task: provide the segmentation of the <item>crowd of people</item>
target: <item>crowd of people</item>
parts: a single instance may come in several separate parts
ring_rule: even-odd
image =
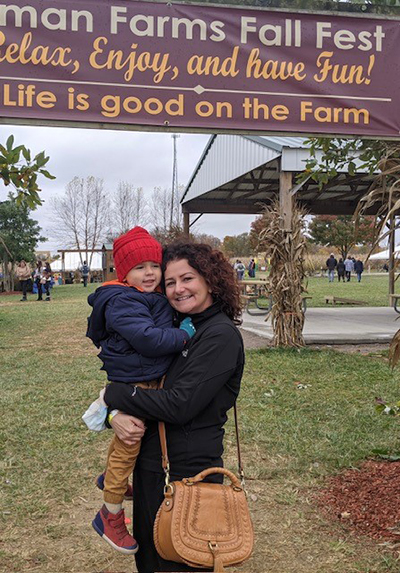
[[[49,302],[51,300],[50,291],[53,275],[51,267],[48,262],[43,263],[41,260],[37,260],[34,270],[32,270],[29,264],[25,260],[21,260],[16,267],[16,275],[21,285],[22,295],[21,302],[27,302],[27,291],[32,289],[34,293],[36,292],[38,296],[37,300]],[[43,293],[45,297],[43,300]]]
[[[252,258],[249,262],[246,270],[246,267],[243,262],[239,259],[236,260],[233,266],[233,267],[236,272],[236,273],[238,280],[243,280],[245,273],[247,269],[249,278],[255,278],[256,274],[256,264],[254,258]]]
[[[328,278],[329,282],[334,282],[335,278],[335,270],[337,273],[338,282],[350,282],[352,273],[356,274],[358,282],[361,282],[362,274],[364,270],[364,265],[360,258],[357,260],[349,255],[343,261],[343,258],[336,259],[332,252],[326,262],[326,266],[328,271]]]

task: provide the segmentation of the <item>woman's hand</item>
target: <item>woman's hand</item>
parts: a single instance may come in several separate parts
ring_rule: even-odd
[[[118,438],[126,444],[129,445],[134,445],[142,439],[146,429],[143,421],[138,418],[120,412],[114,416],[111,421],[111,425]]]

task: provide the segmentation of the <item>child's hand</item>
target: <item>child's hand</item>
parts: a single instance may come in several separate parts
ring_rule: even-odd
[[[186,317],[180,324],[179,328],[185,331],[189,336],[191,338],[195,335],[196,331],[196,330],[194,326],[190,317]]]

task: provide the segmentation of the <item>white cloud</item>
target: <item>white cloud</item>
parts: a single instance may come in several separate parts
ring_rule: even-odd
[[[0,141],[4,142],[10,133],[14,134],[16,144],[24,144],[35,154],[44,149],[50,158],[47,168],[57,179],[53,181],[41,178],[40,183],[43,189],[41,196],[46,202],[31,215],[41,224],[44,235],[51,238],[50,228],[54,222],[54,215],[50,206],[50,197],[63,193],[66,185],[74,176],[84,177],[89,175],[104,178],[106,188],[111,194],[116,188],[118,181],[125,180],[145,189],[147,196],[151,195],[154,187],[158,186],[170,188],[172,183],[173,146],[171,134],[141,132],[88,129],[9,126],[0,126]],[[186,185],[198,162],[210,135],[181,134],[177,142],[178,164],[178,179],[180,184]],[[239,234],[249,230],[254,216],[244,215],[204,215],[194,226],[197,231],[215,235],[222,238],[226,235]],[[63,246],[51,239],[40,247],[55,250]]]

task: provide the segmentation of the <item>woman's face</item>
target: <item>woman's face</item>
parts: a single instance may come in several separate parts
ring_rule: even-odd
[[[166,268],[164,277],[166,293],[168,299],[172,307],[182,314],[196,314],[202,312],[213,304],[211,292],[203,276],[198,273],[195,269],[191,267],[186,259],[182,259],[169,262]]]

